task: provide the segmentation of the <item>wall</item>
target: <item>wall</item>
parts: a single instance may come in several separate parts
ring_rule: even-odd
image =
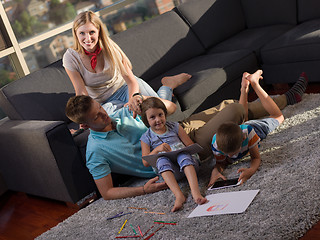
[[[2,177],[0,173],[0,195],[1,195],[8,190],[7,189],[7,188],[3,178]]]

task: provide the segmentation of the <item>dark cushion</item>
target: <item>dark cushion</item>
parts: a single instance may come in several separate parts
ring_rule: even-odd
[[[297,24],[297,13],[296,0],[241,0],[243,7],[243,12],[244,10],[247,26],[248,28],[259,27],[277,24],[293,24],[293,25]]]
[[[320,18],[320,1],[318,0],[297,0],[298,6],[298,21],[299,23],[302,22],[318,18]]]
[[[237,51],[230,52],[211,54],[197,57],[178,66],[165,73],[164,75],[172,75],[184,72],[190,73],[193,77],[191,79],[174,90],[175,97],[178,99],[181,109],[184,110],[200,106],[203,101],[209,96],[214,93],[224,84],[229,81],[231,82],[235,79],[240,77],[245,70],[252,69],[252,66],[257,67],[256,56],[250,50],[239,50]],[[159,77],[149,82],[156,90],[159,86]]]
[[[176,12],[170,11],[143,23],[138,26],[129,29],[125,31],[112,36],[112,38],[122,49],[126,53],[133,65],[133,71],[135,75],[142,78],[147,81],[176,66],[187,60],[204,53],[204,49],[196,37],[185,22],[180,18]]]
[[[294,28],[268,44],[263,47],[261,51],[261,56],[264,63],[269,64],[274,64],[294,62],[311,61],[320,59],[320,19],[316,19],[318,20],[309,21],[302,23],[298,25]]]
[[[245,29],[245,21],[241,6],[240,0],[196,0],[194,1],[190,1],[180,5],[177,8],[178,12],[182,15],[191,26],[192,29],[199,38],[203,45],[207,48],[219,43],[224,40],[232,36]]]
[[[2,88],[0,92],[0,106],[9,118],[13,120],[38,120],[55,121],[59,120],[69,122],[69,120],[65,115],[65,105],[69,98],[74,95],[74,89],[70,80],[61,64],[61,60],[52,65],[28,75],[22,78],[12,82]]]
[[[232,37],[215,46],[208,51],[211,53],[213,53],[229,51],[233,51],[241,49],[247,49],[255,52],[259,57],[260,53],[260,48],[264,45],[282,34],[286,32],[294,27],[294,25],[290,25],[284,24],[286,25],[275,25],[264,27],[247,29]]]
[[[312,61],[298,62],[278,64],[273,65],[271,64],[263,64],[262,68],[264,73],[263,75],[265,83],[269,84],[282,83],[295,83],[302,72],[304,72],[307,74],[309,82],[319,82],[320,76],[320,60]]]

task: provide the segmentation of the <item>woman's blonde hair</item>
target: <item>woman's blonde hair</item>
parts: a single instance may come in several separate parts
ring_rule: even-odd
[[[80,53],[84,55],[84,49],[80,44],[76,33],[78,28],[87,23],[92,23],[99,31],[99,39],[98,43],[101,48],[104,55],[110,63],[112,74],[116,68],[120,73],[124,75],[128,75],[124,65],[125,63],[132,70],[132,65],[129,59],[121,49],[112,39],[107,36],[107,30],[105,26],[101,20],[96,14],[91,11],[85,11],[78,14],[74,20],[73,25],[72,31],[74,40],[74,44],[73,49]]]

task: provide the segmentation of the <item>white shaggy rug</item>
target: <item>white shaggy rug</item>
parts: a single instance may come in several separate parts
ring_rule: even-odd
[[[175,221],[178,225],[167,225],[155,233],[151,239],[221,239],[297,239],[305,234],[307,230],[320,220],[320,158],[319,154],[320,136],[320,94],[305,94],[302,102],[295,105],[286,107],[283,111],[286,119],[280,127],[261,143],[260,149],[262,160],[260,168],[247,183],[239,187],[212,191],[205,191],[212,167],[211,161],[207,161],[202,164],[199,174],[199,183],[203,193],[207,195],[223,192],[260,189],[260,191],[246,211],[241,214],[219,215],[203,217],[187,218],[196,206],[192,199],[188,185],[186,181],[182,181],[180,185],[183,191],[188,198],[183,210],[175,213],[169,213],[174,201],[174,195],[168,190],[152,194],[127,199],[106,201],[100,199],[86,207],[42,235],[36,239],[115,239],[116,236],[135,235],[130,225],[138,232],[138,225],[143,233],[152,226],[154,220],[163,221]],[[250,161],[245,161],[236,165],[230,166],[225,173],[227,177],[236,176],[236,170],[243,166],[249,166]],[[105,219],[120,212],[129,212],[133,213],[128,215],[110,220]],[[136,207],[145,208],[153,212],[165,212],[161,215],[146,213],[142,210],[136,209],[128,209],[128,207]],[[118,232],[126,219],[128,220],[120,235]],[[134,185],[142,185],[144,180],[137,180]],[[161,225],[157,225],[151,230],[155,230]]]

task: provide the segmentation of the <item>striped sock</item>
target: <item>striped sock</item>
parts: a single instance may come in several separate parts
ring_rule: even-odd
[[[302,100],[302,96],[304,93],[308,84],[308,80],[307,75],[303,72],[302,72],[297,82],[293,85],[291,89],[285,93],[285,95],[287,99],[287,103],[288,105],[292,105],[301,101]]]

